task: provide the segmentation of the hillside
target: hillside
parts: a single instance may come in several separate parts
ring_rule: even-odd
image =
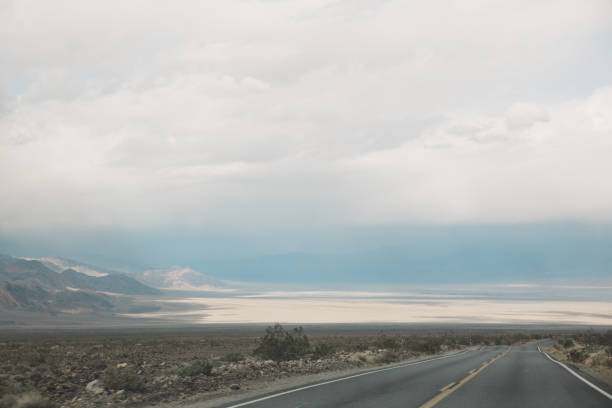
[[[50,269],[38,260],[27,260],[4,255],[0,255],[0,309],[55,313],[62,312],[74,313],[84,311],[109,311],[113,309],[113,298],[102,291],[128,295],[149,295],[158,293],[158,291],[122,274],[116,274],[99,277],[89,276],[71,269],[64,270],[60,273]]]

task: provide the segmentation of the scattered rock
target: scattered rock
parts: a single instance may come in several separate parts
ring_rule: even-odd
[[[129,365],[125,362],[117,364],[117,366],[115,367],[119,368],[123,368],[128,366]]]
[[[100,380],[97,379],[90,382],[86,385],[86,389],[89,393],[96,394],[100,394],[104,392],[104,388]]]
[[[238,390],[240,389],[240,385],[238,384],[234,384],[236,383],[230,385],[230,389],[234,390]]]

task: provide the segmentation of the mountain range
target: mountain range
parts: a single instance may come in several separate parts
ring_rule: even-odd
[[[157,289],[147,286],[124,274],[116,273],[103,276],[92,276],[84,274],[73,269],[66,269],[62,271],[53,270],[40,260],[24,259],[0,254],[0,309],[19,310],[41,312],[67,312],[72,313],[86,311],[108,311],[113,309],[113,298],[109,294],[140,295],[152,295],[160,293]]]

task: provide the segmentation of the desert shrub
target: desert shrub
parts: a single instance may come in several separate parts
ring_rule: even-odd
[[[601,344],[610,347],[608,348],[612,348],[612,330],[608,330],[607,332],[601,335]]]
[[[382,349],[398,349],[400,345],[397,339],[388,336],[382,333],[380,333],[376,341],[375,346]]]
[[[326,357],[332,354],[336,351],[336,346],[330,343],[319,343],[314,347],[313,352],[315,358],[319,358]]]
[[[263,358],[273,360],[277,362],[282,361],[296,359],[308,353],[310,347],[308,338],[304,333],[302,327],[294,328],[292,333],[287,331],[278,323],[271,327],[267,327],[265,336],[261,340],[258,346],[254,351],[254,354]]]
[[[191,377],[203,374],[206,375],[210,375],[213,367],[211,363],[207,360],[196,360],[181,368],[177,372],[179,375],[184,376]]]
[[[567,354],[567,356],[570,361],[577,362],[583,362],[588,357],[588,353],[585,350],[581,349],[571,349]]]
[[[6,395],[1,398],[0,399],[0,408],[12,408],[16,406],[17,404],[17,400],[15,396],[11,395]]]
[[[398,361],[400,359],[399,358],[398,354],[392,351],[385,351],[382,355],[377,357],[376,361],[379,363],[386,364]]]
[[[245,357],[240,353],[230,353],[226,355],[225,355],[222,357],[221,358],[222,361],[229,362],[239,362],[245,359]]]
[[[566,338],[567,339],[562,339],[557,342],[562,346],[567,349],[572,347],[574,346],[574,342],[572,339]]]
[[[418,340],[410,345],[411,349],[417,352],[429,354],[433,354],[438,353],[441,349],[441,342],[439,338],[429,337],[418,339]]]
[[[144,388],[144,382],[141,376],[140,377],[133,368],[129,367],[118,368],[112,367],[108,367],[103,373],[101,378],[103,385],[107,388],[115,390],[140,391]]]

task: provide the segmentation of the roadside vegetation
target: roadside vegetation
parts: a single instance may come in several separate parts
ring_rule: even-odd
[[[545,350],[559,360],[578,365],[591,370],[591,374],[612,385],[612,330],[605,333],[597,333],[591,332],[576,334],[560,338],[553,346]]]
[[[450,333],[428,334],[377,333],[309,334],[302,327],[286,328],[278,324],[268,328],[259,336],[251,334],[204,334],[195,332],[117,333],[110,335],[85,335],[74,333],[63,335],[0,339],[0,408],[8,408],[124,406],[181,400],[212,392],[233,392],[242,385],[273,381],[286,377],[349,369],[364,368],[458,350],[471,346],[513,344],[546,336],[542,334],[502,333],[480,333],[464,334]]]

